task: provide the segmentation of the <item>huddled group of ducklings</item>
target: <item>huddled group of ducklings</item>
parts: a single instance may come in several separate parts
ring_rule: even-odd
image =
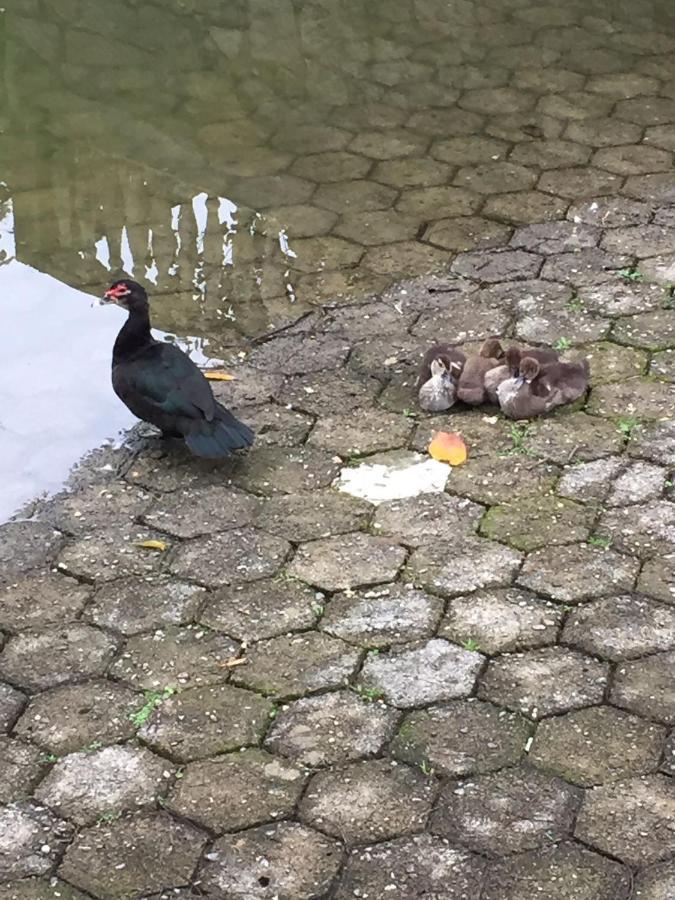
[[[486,403],[498,404],[506,416],[513,419],[526,419],[541,415],[556,407],[573,402],[585,394],[588,386],[589,372],[588,359],[578,362],[561,362],[556,351],[552,349],[509,346],[505,352],[499,340],[492,337],[483,343],[477,355],[468,356],[457,347],[441,343],[433,345],[424,356],[416,385],[420,408],[432,412],[442,412],[452,407],[457,400],[474,407]]]

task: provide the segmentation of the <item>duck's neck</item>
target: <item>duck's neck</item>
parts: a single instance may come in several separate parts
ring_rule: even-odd
[[[113,349],[113,365],[122,360],[131,357],[143,348],[154,343],[150,329],[149,312],[147,306],[142,308],[135,308],[130,311],[126,322],[118,334]]]

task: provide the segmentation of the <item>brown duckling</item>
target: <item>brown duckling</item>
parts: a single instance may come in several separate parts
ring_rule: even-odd
[[[466,358],[465,354],[460,350],[454,346],[446,343],[438,343],[433,345],[426,352],[420,365],[416,386],[418,390],[427,382],[432,378],[431,362],[435,359],[440,359],[443,363],[447,372],[454,378],[458,379],[464,365]]]
[[[504,363],[488,371],[484,379],[485,388],[489,402],[499,405],[499,400],[497,391],[500,384],[504,381],[518,376],[521,359],[527,357],[537,360],[541,364],[558,362],[558,354],[555,350],[548,348],[521,348],[511,345],[504,354]]]
[[[454,405],[456,398],[456,380],[448,369],[443,357],[437,357],[431,360],[430,366],[431,378],[422,384],[418,392],[418,401],[421,408],[429,412],[442,412]]]
[[[480,405],[488,400],[488,395],[485,384],[486,375],[492,370],[500,366],[500,361],[504,356],[504,352],[500,342],[495,338],[490,338],[483,343],[477,356],[471,357],[466,361],[458,382],[457,398],[470,405]]]
[[[534,358],[528,356],[521,359],[517,376],[509,378],[502,382],[497,389],[500,407],[507,416],[514,419],[526,419],[541,415],[558,406],[572,402],[584,394],[588,386],[589,368],[588,360],[584,360],[580,363],[565,363],[555,362],[544,365]]]

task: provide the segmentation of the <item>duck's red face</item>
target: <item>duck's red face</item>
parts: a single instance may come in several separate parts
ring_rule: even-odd
[[[112,285],[104,294],[102,299],[104,303],[113,303],[123,307],[127,307],[127,298],[131,295],[132,291],[129,285],[123,280]]]

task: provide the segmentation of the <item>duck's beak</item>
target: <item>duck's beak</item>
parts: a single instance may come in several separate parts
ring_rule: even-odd
[[[515,384],[516,382],[517,387],[521,387],[526,381],[525,377],[521,375],[519,375],[514,378]]]

